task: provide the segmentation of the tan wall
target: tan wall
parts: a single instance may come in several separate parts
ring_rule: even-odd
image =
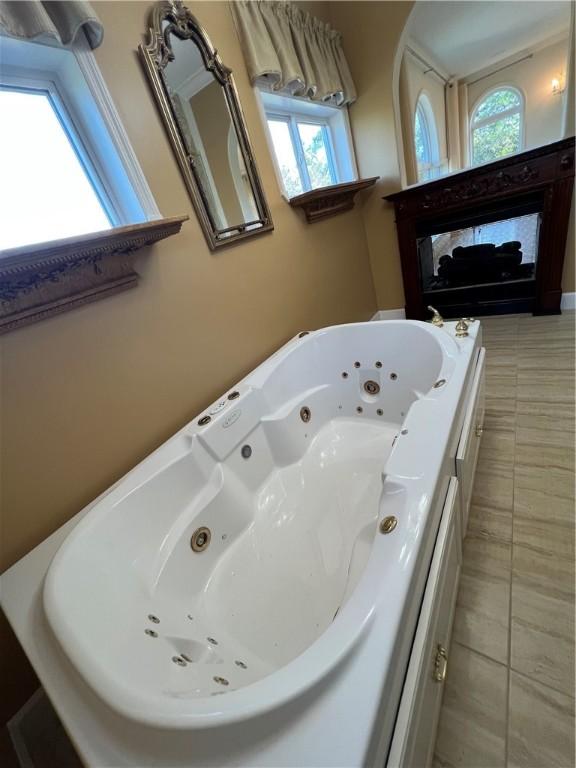
[[[404,306],[404,296],[397,238],[392,206],[381,199],[382,195],[401,189],[399,160],[397,156],[393,96],[393,71],[395,55],[402,32],[413,4],[412,0],[394,2],[337,2],[330,4],[333,25],[344,33],[344,48],[359,94],[358,101],[350,108],[350,118],[359,168],[361,176],[379,175],[381,179],[368,195],[363,209],[364,219],[379,309],[400,308]]]
[[[275,226],[274,232],[213,254],[206,245],[135,51],[146,29],[150,2],[94,3],[106,29],[104,44],[95,54],[163,215],[190,214],[181,234],[150,249],[138,260],[142,281],[136,289],[12,333],[2,338],[2,570],[24,555],[203,408],[299,330],[341,322],[368,320],[377,308],[360,208],[311,225],[282,199],[227,3],[190,3],[225,62],[233,70]],[[4,714],[15,708],[28,693],[23,661],[10,652],[3,656],[7,668],[1,670]],[[386,146],[393,155],[393,141],[386,130],[374,145]]]
[[[534,52],[533,56],[468,86],[468,103],[470,116],[478,100],[489,90],[500,85],[514,85],[522,91],[525,97],[525,124],[524,149],[530,149],[561,139],[563,132],[562,118],[564,97],[552,95],[550,81],[561,73],[566,73],[568,46],[567,40],[563,40]],[[467,77],[468,82],[474,81],[478,74]]]

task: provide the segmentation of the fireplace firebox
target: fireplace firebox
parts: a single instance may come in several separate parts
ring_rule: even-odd
[[[406,317],[421,319],[429,316],[426,307],[431,304],[447,317],[531,311],[535,314],[555,314],[560,312],[561,280],[574,175],[574,139],[568,139],[428,183],[412,187],[385,197],[395,205],[406,300]]]

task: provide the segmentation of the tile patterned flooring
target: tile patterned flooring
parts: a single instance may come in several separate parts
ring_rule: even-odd
[[[449,668],[437,738],[434,768],[575,768],[574,721],[574,538],[575,526],[574,445],[575,389],[575,312],[567,312],[558,317],[515,316],[482,319],[487,353],[485,426],[463,554],[462,573],[454,623]]]

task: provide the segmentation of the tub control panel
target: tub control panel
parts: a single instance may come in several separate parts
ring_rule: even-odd
[[[222,399],[213,406],[208,412],[209,415],[212,416],[216,415],[218,413],[229,404],[228,399]]]

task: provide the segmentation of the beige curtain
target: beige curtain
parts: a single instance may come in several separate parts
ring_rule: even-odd
[[[466,168],[470,166],[471,162],[469,147],[469,115],[468,92],[468,84],[460,82],[458,86],[458,104],[460,123],[460,152],[461,168]]]
[[[23,39],[52,42],[56,41],[60,45],[73,44],[79,34],[85,34],[91,48],[96,48],[101,44],[103,37],[103,26],[89,3],[82,0],[46,0],[42,2],[38,0],[0,0],[0,34]]]
[[[406,53],[402,57],[399,80],[399,101],[401,129],[406,179],[406,184],[411,185],[418,182],[418,171],[414,140],[414,111],[411,103],[408,71]]]
[[[459,80],[452,80],[451,83],[445,85],[445,91],[447,140],[449,167],[450,172],[460,170],[463,166],[461,154],[459,98]]]
[[[338,105],[351,104],[356,98],[356,92],[350,71],[342,48],[342,36],[328,24],[304,12],[289,2],[277,2],[269,0],[236,0],[231,5],[236,22],[251,82],[270,89]]]

